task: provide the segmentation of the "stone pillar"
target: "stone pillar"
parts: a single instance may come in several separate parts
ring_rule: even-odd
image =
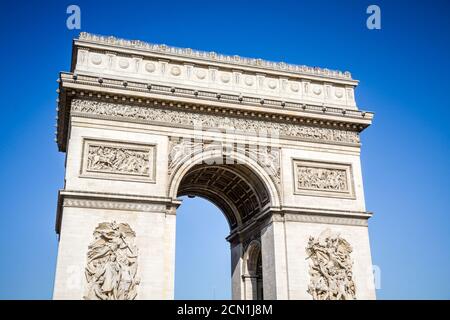
[[[245,292],[243,286],[242,272],[243,256],[243,252],[242,245],[239,241],[239,243],[231,243],[231,270],[232,300],[241,300],[245,298],[244,296]]]
[[[269,222],[261,231],[262,266],[263,278],[263,291],[264,299],[268,300],[283,299],[289,299],[288,294],[288,277],[286,259],[285,232],[283,221],[278,221],[280,217],[278,214],[274,214]]]
[[[341,246],[340,251],[341,256],[348,254],[349,263],[347,269],[347,275],[351,275],[351,280],[354,284],[355,293],[354,297],[347,297],[352,298],[365,300],[376,299],[375,292],[371,258],[367,225],[367,218],[332,217],[327,220],[322,216],[318,217],[299,213],[291,213],[285,215],[286,247],[288,267],[289,291],[289,299],[314,299],[309,289],[314,281],[311,269],[314,252],[307,252],[310,240],[317,241],[316,246],[326,241],[331,238],[339,242]],[[338,279],[339,283],[346,285],[349,282]],[[343,265],[335,270],[343,272]],[[347,245],[352,249],[347,252]]]
[[[60,204],[59,232],[60,236],[53,299],[83,299],[87,284],[85,273],[89,245],[94,241],[94,230],[102,223],[110,223],[114,220],[117,224],[126,223],[135,234],[134,243],[137,250],[137,269],[136,280],[138,280],[136,299],[174,299],[175,236],[175,225],[176,219],[175,210],[169,209],[166,204],[158,203],[127,202],[118,200],[103,200],[91,198],[73,198],[61,196]]]
[[[258,281],[257,276],[251,275],[244,275],[243,278],[244,283],[245,287],[245,300],[256,300],[257,298],[257,289]]]

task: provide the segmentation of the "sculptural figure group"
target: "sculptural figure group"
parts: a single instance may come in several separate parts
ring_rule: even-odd
[[[349,243],[338,234],[333,232],[329,229],[325,229],[317,238],[310,237],[307,248],[308,259],[311,259],[310,272],[311,280],[308,289],[308,293],[311,294],[314,300],[350,300],[355,299],[356,290],[352,272],[352,262],[350,256],[352,249]]]
[[[136,275],[137,271],[137,262],[138,252],[134,243],[135,234],[128,224],[122,223],[118,224],[115,222],[108,222],[100,223],[94,232],[94,239],[88,248],[87,261],[85,272],[87,283],[84,299],[89,300],[132,300],[136,297],[139,280]]]

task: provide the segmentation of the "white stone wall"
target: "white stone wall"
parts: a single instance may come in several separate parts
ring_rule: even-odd
[[[135,49],[133,43],[111,38],[97,37],[85,34],[75,41],[75,61],[73,74],[65,74],[60,88],[69,92],[60,101],[100,97],[115,103],[137,103],[144,107],[151,107],[150,101],[174,101],[173,105],[160,103],[161,108],[173,109],[185,103],[183,111],[222,117],[219,127],[229,128],[231,116],[239,115],[242,121],[234,126],[239,130],[244,122],[259,120],[284,123],[295,120],[298,125],[326,126],[330,129],[361,130],[371,123],[372,114],[358,113],[353,91],[358,82],[348,74],[290,66],[256,60],[250,65],[246,59],[209,54],[201,55],[187,49],[166,48],[150,45]],[[54,299],[82,299],[85,284],[84,271],[89,243],[93,240],[93,230],[102,222],[128,223],[136,234],[136,244],[139,250],[138,274],[141,279],[137,299],[172,299],[174,294],[175,240],[175,217],[166,206],[176,195],[176,183],[182,180],[182,174],[174,175],[173,189],[169,190],[168,152],[169,136],[192,137],[196,134],[189,125],[178,121],[179,113],[158,126],[159,118],[145,121],[112,115],[114,119],[87,113],[69,116],[65,185],[65,192],[85,192],[77,199],[85,204],[81,206],[75,203],[63,205],[58,258],[54,294]],[[317,237],[326,227],[340,233],[353,247],[352,255],[356,297],[360,299],[375,299],[365,203],[358,140],[355,132],[349,137],[342,136],[324,137],[325,132],[308,127],[312,134],[301,137],[285,132],[282,139],[267,141],[268,146],[281,150],[280,166],[269,172],[256,162],[252,162],[252,168],[266,185],[275,217],[261,230],[264,299],[312,299],[306,291],[309,283],[309,262],[306,258],[306,246],[310,236]],[[86,175],[84,142],[86,140],[155,149],[155,157],[150,164],[156,175],[148,179],[137,179],[131,175],[108,173]],[[294,161],[313,163],[326,171],[341,168],[347,172],[350,189],[344,192],[325,190],[299,190]],[[243,285],[243,248],[241,243],[231,247],[232,287],[232,299],[242,299],[248,296]],[[223,146],[233,143],[257,145],[258,139],[247,132],[234,133],[211,130],[204,133],[204,139],[219,139]],[[94,195],[103,196],[107,204],[109,199],[136,204],[155,202],[155,209],[143,209],[139,206],[120,206],[114,210],[105,205],[99,207],[89,202]],[[157,84],[208,92],[211,97],[173,95],[175,89],[163,93],[151,88]],[[236,95],[243,103],[231,99],[227,102],[215,93]],[[278,101],[272,107],[264,99]],[[80,80],[84,77],[94,79],[92,83]],[[289,107],[287,103],[296,104],[296,109]],[[338,107],[329,112],[326,107]],[[71,110],[67,104],[62,110]],[[344,113],[339,108],[348,109]]]
[[[89,119],[82,119],[72,118],[71,132],[68,147],[66,167],[66,182],[65,189],[122,194],[128,194],[144,196],[154,196],[165,197],[167,193],[166,189],[168,177],[167,172],[167,147],[168,140],[167,136],[158,135],[145,130],[139,129],[133,130],[130,128],[126,131],[120,126],[113,122],[114,126],[111,126],[111,121],[89,121]],[[101,143],[103,141],[110,141],[124,143],[136,143],[146,145],[155,145],[156,149],[156,163],[149,164],[155,167],[156,175],[155,182],[135,181],[124,179],[113,180],[108,178],[111,174],[104,174],[99,178],[88,178],[81,175],[81,166],[83,162],[83,139],[97,140]]]
[[[213,61],[182,59],[161,59],[159,54],[140,51],[126,51],[131,56],[118,55],[112,52],[105,53],[78,48],[76,53],[77,60],[74,72],[81,74],[100,74],[105,77],[124,79],[135,81],[149,82],[156,84],[179,86],[229,93],[239,93],[273,99],[283,99],[296,102],[306,102],[318,105],[326,102],[327,105],[357,110],[354,93],[357,82],[350,78],[331,78],[325,79],[319,76],[305,74],[303,75],[285,70],[277,71],[259,67],[255,65],[251,67],[241,67],[236,65],[218,64]],[[96,48],[96,45],[89,43],[82,43],[85,46]],[[145,54],[143,58],[131,55],[140,55]]]
[[[165,197],[167,193],[167,136],[159,135],[138,126],[133,130],[130,126],[125,130],[126,123],[119,124],[115,122],[72,117],[72,123],[67,155],[66,167],[65,190],[89,192],[95,194],[113,194],[120,200],[121,196]],[[99,223],[115,221],[128,223],[136,233],[136,244],[139,250],[138,275],[141,279],[141,283],[138,288],[138,299],[172,299],[174,293],[175,239],[175,226],[176,216],[167,214],[166,210],[150,212],[125,210],[109,210],[98,208],[89,208],[88,204],[85,208],[71,207],[63,207],[58,254],[57,272],[55,282],[54,299],[82,299],[85,283],[84,271],[89,243],[93,240],[92,233]],[[134,146],[134,144],[155,146],[156,152],[155,163],[149,164],[155,166],[156,178],[154,182],[142,181],[135,181],[126,177],[110,179],[113,175],[108,173],[102,174],[94,178],[82,176],[83,155],[85,156],[83,146],[85,139],[101,142],[111,142]]]
[[[69,207],[65,207],[62,220],[57,263],[57,268],[53,299],[83,299],[86,282],[84,272],[86,266],[88,247],[94,238],[92,234],[99,223],[106,222],[128,223],[136,235],[135,243],[139,251],[138,256],[138,275],[141,281],[138,287],[137,299],[173,299],[174,295],[173,289],[175,256],[175,215],[167,215],[163,212],[143,212]]]
[[[350,211],[365,211],[365,205],[363,185],[359,153],[359,148],[342,146],[318,146],[317,144],[312,147],[299,145],[294,147],[282,147],[282,176],[283,182],[282,186],[283,190],[283,205],[289,207],[297,207],[319,209],[339,210]],[[352,170],[352,182],[354,190],[354,198],[350,199],[341,197],[308,195],[295,194],[294,167],[293,163],[295,159],[313,161],[319,163],[323,163],[325,167],[333,163],[350,165]]]
[[[288,299],[287,292],[287,288],[288,280],[286,272],[286,262],[285,239],[283,222],[272,222],[267,227],[262,230],[261,235],[262,264],[263,274],[263,282],[264,300],[283,300]]]
[[[66,166],[66,190],[71,190],[153,197],[166,197],[168,188],[168,133],[167,128],[113,121],[73,117]],[[114,220],[128,223],[136,233],[139,252],[139,273],[140,281],[138,299],[172,299],[174,287],[175,225],[176,216],[160,212],[146,212],[84,208],[64,207],[54,295],[54,299],[80,299],[83,295],[87,247],[92,239],[92,232],[99,223]],[[359,152],[359,148],[354,147],[290,141],[280,141],[281,151],[281,185],[282,207],[334,210],[342,211],[343,216],[350,211],[364,212],[365,208]],[[354,247],[354,277],[357,288],[357,299],[375,299],[371,269],[371,261],[367,227],[323,224],[292,221],[274,221],[261,232],[264,299],[311,299],[310,295],[306,292],[309,281],[309,267],[305,250],[309,236],[316,236],[327,227],[339,232]],[[82,177],[83,151],[83,139],[156,146],[156,178],[154,182],[108,179],[86,177]],[[351,166],[354,192],[353,199],[295,194],[293,160],[306,160],[321,163],[343,163]],[[245,299],[245,289],[243,284],[242,247],[238,245],[232,248],[232,299]],[[188,130],[171,128],[173,134],[186,135]]]
[[[288,221],[286,224],[286,237],[287,267],[286,271],[289,276],[289,299],[313,299],[307,291],[310,280],[309,269],[311,261],[307,258],[306,247],[310,236],[317,237],[323,231],[328,228],[335,232],[339,233],[341,237],[348,241],[352,247],[353,251],[351,255],[353,262],[353,278],[356,288],[356,299],[375,299],[375,293],[368,233],[367,227],[358,226],[336,225]]]
[[[243,281],[242,277],[243,273],[243,253],[242,244],[239,243],[231,247],[231,276],[232,300],[240,300],[244,299],[245,295],[245,289],[243,285]]]

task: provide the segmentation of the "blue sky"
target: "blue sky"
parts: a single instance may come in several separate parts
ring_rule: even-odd
[[[0,298],[51,299],[57,249],[57,239],[54,229],[57,190],[63,187],[64,154],[58,153],[54,141],[55,105],[58,71],[70,69],[71,41],[79,32],[66,29],[66,8],[70,3],[81,6],[82,31],[218,52],[350,71],[361,82],[355,94],[360,108],[376,112],[374,124],[362,134],[362,159],[367,209],[374,212],[369,229],[374,263],[381,268],[381,289],[376,292],[379,299],[450,298],[450,273],[449,150],[450,128],[448,122],[450,113],[449,92],[450,1],[444,1],[244,1],[107,1],[16,1],[1,3],[0,24],[2,48],[0,56],[2,98],[0,124],[0,207]],[[188,199],[178,211],[177,234],[176,298],[230,298],[229,247],[224,238],[228,233],[226,220],[212,204],[202,200]],[[382,30],[366,29],[366,9],[372,3],[381,7]]]

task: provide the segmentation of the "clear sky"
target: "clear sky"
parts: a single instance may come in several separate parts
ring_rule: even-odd
[[[0,298],[51,298],[57,250],[57,239],[54,229],[57,190],[63,187],[64,154],[58,152],[54,142],[55,104],[58,72],[70,70],[71,40],[79,33],[66,28],[66,8],[70,3],[81,6],[81,31],[251,57],[351,71],[361,82],[355,94],[360,108],[376,112],[374,124],[362,134],[362,161],[367,209],[375,213],[369,223],[373,262],[381,268],[381,288],[376,292],[379,299],[450,298],[450,212],[449,171],[450,61],[450,1],[253,1],[98,1],[17,1],[1,1],[0,10],[1,49],[0,54],[1,89],[0,146]],[[189,199],[180,207],[177,228],[176,298],[230,298],[229,246],[224,239],[228,232],[226,220],[212,204],[198,199]],[[366,7],[375,3],[381,7],[381,30],[367,30],[366,25]]]

